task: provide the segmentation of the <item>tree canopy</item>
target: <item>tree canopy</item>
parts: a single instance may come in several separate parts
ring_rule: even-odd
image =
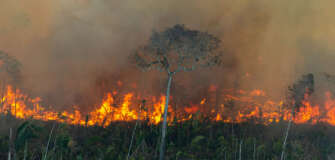
[[[203,32],[186,28],[184,25],[178,24],[161,32],[154,31],[150,38],[148,43],[144,46],[140,47],[135,54],[135,60],[138,67],[145,70],[152,69],[157,69],[161,71],[173,72],[175,73],[181,71],[191,71],[199,67],[206,67],[216,65],[221,63],[220,59],[221,53],[219,50],[220,40],[214,36],[206,32]]]
[[[0,51],[0,73],[3,72],[8,75],[9,75],[12,81],[16,83],[20,81],[21,77],[21,64],[16,58],[11,56],[4,52]]]

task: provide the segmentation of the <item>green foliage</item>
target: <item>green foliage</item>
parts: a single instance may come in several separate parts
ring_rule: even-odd
[[[3,153],[8,151],[8,137],[6,136],[0,136],[0,152]]]
[[[247,123],[236,124],[216,123],[191,119],[191,120],[169,126],[166,158],[176,160],[220,160],[224,159],[229,160],[234,160],[239,159],[239,150],[240,142],[243,141],[242,146],[242,159],[253,159],[254,156],[256,160],[277,160],[280,156],[282,145],[282,133],[270,132],[281,126],[286,126],[281,124],[274,124],[270,126],[265,126],[257,124]],[[95,127],[75,126],[64,124],[57,124],[50,142],[47,160],[92,160],[125,160],[127,155],[133,127],[135,123],[112,123],[108,128]],[[335,157],[335,129],[321,124],[312,126],[304,126],[294,125],[294,132],[290,135],[285,154],[286,160],[315,159],[326,159],[329,157]],[[17,159],[23,159],[24,155],[25,146],[27,143],[27,160],[34,159],[41,159],[43,153],[47,142],[50,129],[54,123],[43,123],[35,121],[23,121],[17,128],[13,127],[15,131],[14,141]],[[136,132],[130,160],[146,160],[157,159],[158,153],[157,147],[161,129],[159,125],[150,125],[145,122],[140,122],[139,128]],[[5,159],[8,152],[8,132],[5,136],[0,136],[0,159]]]
[[[200,135],[198,136],[197,136],[192,140],[191,144],[191,148],[195,150],[200,150],[202,148],[205,141],[205,137]]]
[[[30,140],[38,137],[42,129],[42,128],[33,124],[29,121],[26,121],[18,127],[16,136],[15,141],[15,145],[16,149],[20,149],[24,146],[26,142]]]
[[[71,138],[69,135],[63,134],[61,134],[57,136],[56,139],[56,146],[62,151],[66,151],[68,148],[69,150]]]

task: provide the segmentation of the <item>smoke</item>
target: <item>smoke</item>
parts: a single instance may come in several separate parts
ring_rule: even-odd
[[[95,97],[97,82],[100,76],[116,82],[120,78],[130,81],[139,81],[138,88],[158,92],[155,88],[166,82],[160,78],[164,74],[152,74],[139,72],[128,62],[128,57],[139,45],[144,44],[149,37],[152,30],[161,30],[179,23],[191,28],[209,32],[219,37],[223,40],[222,44],[225,52],[224,65],[216,69],[178,75],[176,79],[176,85],[183,84],[186,93],[195,93],[203,88],[193,86],[207,86],[211,84],[216,84],[220,87],[227,88],[235,87],[248,89],[259,88],[265,89],[275,96],[281,96],[288,86],[303,73],[312,72],[325,72],[333,73],[335,56],[333,43],[335,39],[333,10],[334,2],[330,0],[319,1],[307,0],[292,1],[288,0],[278,1],[256,0],[252,1],[244,0],[239,1],[221,0],[202,1],[198,0],[192,1],[168,0],[170,1],[136,0],[113,1],[107,0],[62,0],[56,1],[34,0],[30,1],[8,0],[2,0],[0,7],[0,49],[18,58],[23,63],[24,85],[26,89],[52,103],[59,106],[75,104],[79,101],[86,100],[91,103],[88,97]]]

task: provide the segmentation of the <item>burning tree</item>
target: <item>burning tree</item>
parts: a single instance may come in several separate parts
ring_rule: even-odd
[[[20,71],[21,64],[17,59],[5,53],[0,51],[0,71],[3,82],[2,81],[3,85],[2,89],[6,88],[5,87],[6,82],[7,78],[11,83],[13,83],[15,87],[19,82],[21,79],[21,69]],[[10,160],[11,158],[11,153],[13,149],[13,145],[11,140],[12,134],[12,128],[10,128],[10,142],[8,154],[8,159]],[[16,111],[16,101],[15,103],[15,113]],[[4,101],[0,101],[2,104],[3,102]]]
[[[306,95],[309,96],[314,92],[314,78],[313,74],[309,73],[310,74],[303,75],[299,81],[298,81],[288,88],[289,92],[289,98],[294,100],[294,107],[295,109],[299,109],[300,106],[301,108],[302,102],[306,97],[305,97]]]
[[[171,83],[174,75],[179,72],[186,71],[186,72],[194,70],[201,67],[207,67],[217,65],[221,63],[221,52],[219,51],[220,41],[218,38],[208,33],[189,29],[184,26],[179,24],[160,32],[153,32],[147,44],[137,49],[133,56],[138,67],[144,70],[156,69],[167,74],[167,80],[166,101],[164,111],[164,117],[162,125],[162,134],[160,146],[160,160],[164,159],[164,149],[166,133],[168,108],[169,99]]]
[[[14,92],[16,93],[16,86],[20,83],[21,79],[21,64],[16,58],[9,55],[1,51],[0,52],[0,76],[2,81],[2,85],[1,90],[2,88],[2,94],[6,88],[6,83],[8,83],[13,84],[14,88]],[[16,103],[14,104],[16,105]],[[16,108],[16,106],[14,107]]]
[[[295,115],[295,111],[299,109],[302,105],[302,101],[305,100],[306,96],[310,96],[314,91],[314,75],[310,73],[305,75],[304,75],[296,82],[291,86],[290,85],[288,89],[289,93],[289,98],[288,102],[292,102],[290,101],[293,100],[292,111],[292,115],[289,120],[288,125],[286,129],[284,140],[282,147],[281,160],[285,159],[284,158],[285,149],[289,132],[292,122],[293,119]]]

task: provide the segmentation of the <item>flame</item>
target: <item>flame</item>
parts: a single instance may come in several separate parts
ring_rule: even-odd
[[[250,96],[265,96],[265,92],[261,90],[257,89],[255,90],[254,90],[250,92]]]
[[[186,107],[184,108],[185,112],[190,113],[188,114],[193,114],[197,112],[199,109],[197,106],[194,106],[190,107]]]
[[[199,103],[202,105],[206,103],[206,98],[205,98]]]
[[[257,89],[252,91],[238,90],[225,90],[222,95],[223,101],[218,107],[205,111],[210,107],[211,97],[203,98],[198,104],[173,108],[173,106],[169,105],[168,116],[168,120],[170,124],[175,120],[179,122],[195,118],[194,114],[199,113],[203,113],[202,117],[207,116],[214,121],[234,123],[239,123],[254,119],[258,123],[269,124],[292,119],[294,123],[301,124],[305,123],[314,124],[322,122],[331,125],[335,125],[335,100],[330,92],[325,92],[325,100],[323,104],[313,104],[307,94],[299,107],[292,115],[292,110],[284,106],[284,101],[274,101],[267,97],[265,91]],[[120,121],[134,121],[138,120],[147,121],[152,124],[157,124],[162,122],[165,104],[165,96],[154,97],[146,97],[150,103],[146,105],[141,103],[141,96],[131,93],[127,93],[121,96],[121,103],[114,97],[121,94],[117,90],[107,94],[105,98],[101,101],[100,105],[87,114],[82,113],[79,106],[73,106],[71,111],[58,112],[51,109],[51,107],[43,107],[41,104],[42,101],[40,97],[31,98],[24,94],[19,89],[15,89],[11,86],[7,86],[5,91],[0,100],[0,113],[11,115],[20,119],[29,119],[31,118],[44,121],[54,121],[76,125],[86,125],[88,126],[97,125],[106,127],[113,122]],[[209,89],[210,93],[217,89],[213,84]],[[121,81],[118,85],[122,85]]]

